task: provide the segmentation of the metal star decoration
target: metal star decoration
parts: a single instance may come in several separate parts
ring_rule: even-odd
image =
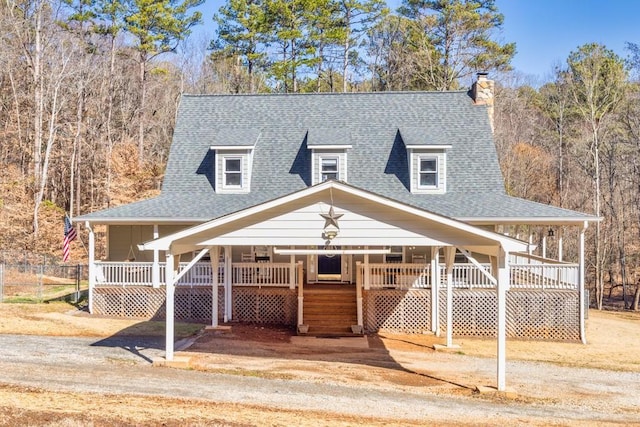
[[[325,224],[323,228],[327,229],[326,228],[330,226],[330,225],[336,227],[334,228],[339,229],[338,220],[340,218],[345,214],[335,214],[333,206],[331,206],[328,214],[320,214],[325,220]]]

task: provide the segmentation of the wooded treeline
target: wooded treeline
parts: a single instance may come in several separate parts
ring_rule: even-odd
[[[203,0],[0,0],[0,177],[0,247],[59,255],[63,212],[77,215],[151,196],[159,191],[181,93],[221,93],[438,90],[468,88],[476,71],[488,71],[497,84],[495,136],[508,194],[602,216],[604,221],[587,229],[589,278],[593,305],[601,307],[610,283],[626,285],[625,306],[638,308],[640,269],[640,209],[640,123],[637,98],[640,94],[634,72],[640,69],[640,48],[630,43],[625,59],[597,43],[577,47],[544,86],[531,82],[509,69],[516,45],[498,42],[503,19],[492,0],[404,0],[399,10],[391,11],[383,0],[228,0],[214,16],[202,16],[197,10]],[[575,229],[565,236],[565,259],[575,259],[577,233]],[[211,29],[213,40],[206,40],[195,28]],[[533,229],[538,240],[546,230]],[[549,255],[556,255],[550,243]],[[84,256],[80,248],[74,256]]]

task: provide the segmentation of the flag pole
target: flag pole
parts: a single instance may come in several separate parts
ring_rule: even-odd
[[[77,233],[77,240],[80,241],[81,244],[87,256],[89,255],[88,252],[88,250],[85,245],[79,233]],[[66,211],[65,213],[65,217],[70,220],[68,221],[73,225],[71,217],[71,215],[67,215]]]

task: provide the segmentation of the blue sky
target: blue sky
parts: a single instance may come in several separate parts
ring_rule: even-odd
[[[625,50],[625,42],[640,43],[640,0],[496,0],[496,5],[505,18],[500,42],[516,42],[518,52],[512,62],[513,67],[520,72],[538,79],[545,80],[549,77],[555,65],[564,63],[570,52],[583,44],[596,42],[604,45],[623,58],[629,53]],[[210,35],[214,34],[212,19],[213,14],[223,4],[225,0],[206,0],[201,9],[203,13],[204,30]],[[390,7],[395,8],[400,4],[401,0],[387,0]]]

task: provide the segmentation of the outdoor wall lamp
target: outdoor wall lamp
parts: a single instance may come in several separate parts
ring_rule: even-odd
[[[548,229],[548,233],[547,236],[550,237],[554,237],[554,231],[551,227]]]

